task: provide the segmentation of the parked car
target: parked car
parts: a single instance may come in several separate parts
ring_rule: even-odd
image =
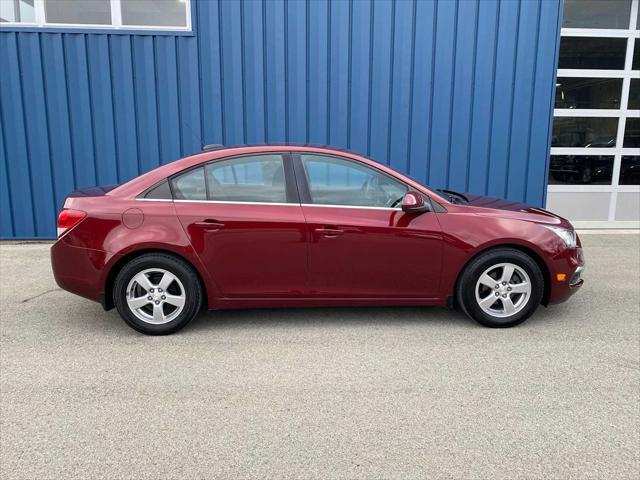
[[[428,188],[389,168],[355,154],[333,149],[284,145],[211,149],[160,167],[119,186],[89,188],[69,194],[58,220],[59,238],[50,251],[56,282],[64,289],[116,309],[131,327],[146,334],[169,334],[182,328],[203,309],[376,305],[437,305],[461,308],[468,316],[489,327],[509,327],[525,321],[540,306],[564,301],[584,284],[581,275],[584,263],[580,242],[569,221],[546,211],[517,202]]]

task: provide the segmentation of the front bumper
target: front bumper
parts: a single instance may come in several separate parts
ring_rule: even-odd
[[[550,287],[549,304],[557,304],[565,301],[578,291],[584,285],[584,280],[582,276],[585,266],[584,254],[580,245],[576,248],[566,249],[552,259],[549,266],[550,272]]]
[[[582,277],[582,273],[584,270],[584,265],[578,267],[569,281],[569,287],[571,288],[575,288],[579,287],[584,283],[584,279]]]

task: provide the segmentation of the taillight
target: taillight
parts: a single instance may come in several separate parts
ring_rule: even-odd
[[[65,232],[69,230],[78,224],[82,220],[86,217],[86,213],[82,211],[71,209],[63,209],[59,215],[57,222],[57,230],[58,238],[62,236]]]

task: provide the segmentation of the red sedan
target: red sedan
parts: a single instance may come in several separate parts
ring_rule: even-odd
[[[185,326],[202,309],[376,305],[424,305],[459,306],[467,315],[488,327],[509,327],[525,321],[539,306],[564,301],[583,284],[581,274],[584,263],[580,241],[568,220],[521,203],[428,188],[378,163],[346,151],[301,146],[263,146],[211,149],[158,168],[119,186],[89,188],[70,194],[58,219],[58,239],[51,249],[53,270],[57,283],[66,290],[101,303],[106,310],[115,307],[130,327],[147,334],[170,334]]]

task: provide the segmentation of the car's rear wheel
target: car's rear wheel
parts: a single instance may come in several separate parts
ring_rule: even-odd
[[[544,291],[544,279],[539,266],[530,256],[518,250],[510,248],[498,248],[479,255],[468,264],[462,274],[458,283],[457,294],[458,303],[466,314],[483,325],[490,327],[511,327],[523,322],[534,313],[541,301]]]
[[[118,311],[127,324],[136,330],[149,335],[164,335],[178,331],[190,322],[198,313],[202,300],[202,291],[198,277],[192,267],[183,261],[170,255],[158,253],[142,255],[125,264],[116,277],[113,292],[114,302]]]

